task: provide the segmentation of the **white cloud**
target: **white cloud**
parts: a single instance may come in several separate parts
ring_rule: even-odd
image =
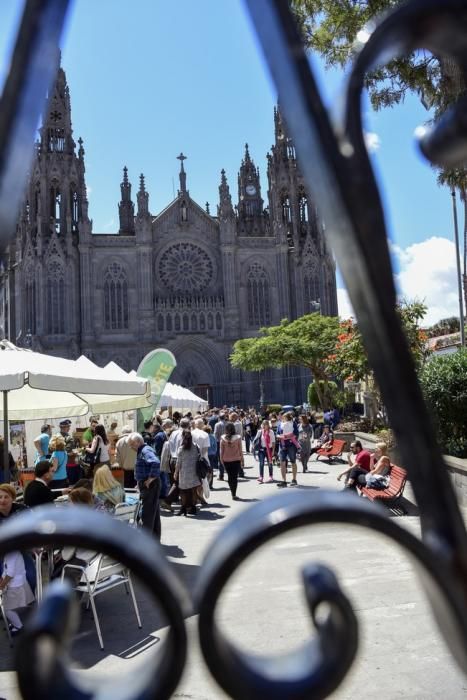
[[[88,185],[86,187],[86,195],[88,199],[89,197],[90,196],[92,192],[92,188]]]
[[[391,255],[397,264],[399,272],[395,277],[396,285],[399,299],[423,301],[428,308],[427,313],[423,321],[423,325],[432,325],[441,319],[459,315],[459,309],[456,260],[454,243],[449,239],[441,237],[433,237],[403,248],[390,242]],[[355,316],[346,288],[337,288],[339,318],[346,319]]]
[[[431,325],[443,318],[459,315],[457,276],[455,248],[454,244],[450,239],[439,237],[432,237],[419,243],[413,244],[403,249],[395,245],[391,246],[393,255],[398,259],[400,271],[396,276],[399,297],[411,300],[418,299],[424,302],[428,308],[424,321],[425,325]]]
[[[365,131],[364,135],[365,141],[367,148],[370,153],[375,152],[379,149],[381,145],[381,141],[378,133]]]
[[[355,318],[355,316],[350,300],[347,290],[344,288],[337,288],[338,314],[340,318],[344,320],[352,317]]]

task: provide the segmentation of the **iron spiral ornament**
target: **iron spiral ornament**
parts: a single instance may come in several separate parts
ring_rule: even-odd
[[[461,669],[467,674],[467,533],[417,380],[414,365],[395,309],[396,297],[381,198],[364,140],[361,105],[365,74],[375,66],[422,48],[455,60],[467,82],[467,5],[465,0],[410,0],[367,29],[348,78],[342,115],[332,121],[325,107],[287,1],[281,0],[245,0],[279,95],[281,110],[294,145],[307,188],[314,195],[350,296],[364,341],[420,509],[422,539],[411,535],[374,505],[338,492],[284,493],[245,510],[216,540],[201,566],[196,593],[200,641],[206,663],[218,683],[233,698],[282,698],[315,700],[327,697],[345,677],[358,647],[357,618],[335,575],[326,567],[310,564],[303,572],[305,595],[317,633],[302,650],[293,664],[286,656],[277,675],[268,675],[249,657],[225,639],[215,620],[216,604],[234,569],[258,546],[293,528],[321,523],[351,523],[380,532],[402,547],[416,563],[424,590],[445,641]],[[51,507],[38,509],[6,522],[0,530],[0,555],[42,544],[77,544],[102,551],[126,564],[148,588],[168,617],[170,628],[160,655],[132,684],[119,680],[117,697],[123,700],[168,699],[175,690],[186,660],[187,646],[184,618],[192,608],[185,592],[156,543],[142,531],[128,539],[126,526],[90,511],[60,511]],[[67,5],[63,0],[28,0],[0,105],[0,242],[7,244],[14,228],[15,208],[29,166],[24,154],[33,150],[34,132],[44,105],[44,86],[52,81],[51,61],[42,60],[58,43]],[[66,666],[66,651],[73,628],[75,614],[70,591],[59,585],[48,588],[34,620],[22,639],[17,664],[20,690],[25,700],[99,698],[98,692],[81,688]],[[445,167],[462,167],[467,156],[466,100],[463,96],[422,136],[420,150],[431,163]],[[191,259],[181,261],[175,254],[172,272],[197,292],[207,286],[212,269],[193,243]],[[317,618],[316,609],[324,601],[330,608],[324,620]],[[46,673],[38,664],[45,648],[48,652]]]

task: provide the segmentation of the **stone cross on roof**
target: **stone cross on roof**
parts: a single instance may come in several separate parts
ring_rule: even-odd
[[[188,158],[181,152],[177,157],[178,161],[179,159],[181,163],[181,169],[179,174],[180,184],[180,191],[181,193],[185,193],[187,192],[186,187],[186,174],[184,170],[184,166],[183,161]]]

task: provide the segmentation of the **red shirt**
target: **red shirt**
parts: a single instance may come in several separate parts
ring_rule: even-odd
[[[355,465],[368,472],[370,471],[370,462],[371,456],[369,451],[365,450],[361,450],[355,457]]]

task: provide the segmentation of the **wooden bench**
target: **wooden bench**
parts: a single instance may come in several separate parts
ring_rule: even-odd
[[[334,439],[332,444],[329,448],[325,447],[320,448],[317,452],[317,461],[322,456],[327,457],[330,463],[331,463],[334,458],[341,458],[346,445],[346,441],[342,440]]]
[[[377,500],[381,500],[388,503],[394,503],[402,497],[407,480],[407,471],[404,469],[395,465],[391,465],[390,474],[389,473],[390,479],[388,487],[381,490],[370,488],[357,484],[357,488],[360,494],[373,501]]]

